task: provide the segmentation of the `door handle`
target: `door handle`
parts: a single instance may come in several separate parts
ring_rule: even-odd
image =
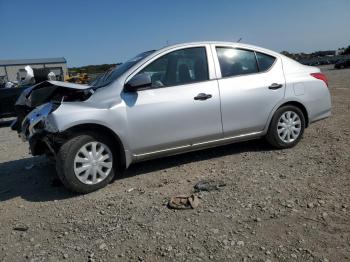
[[[271,84],[268,88],[272,90],[275,90],[283,87],[283,85],[281,84],[280,84],[275,83]]]
[[[211,94],[199,93],[195,98],[194,96],[194,100],[206,100],[212,98],[212,95]]]

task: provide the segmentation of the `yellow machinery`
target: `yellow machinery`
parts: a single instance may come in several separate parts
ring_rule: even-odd
[[[65,81],[68,82],[80,84],[88,84],[88,83],[90,79],[88,75],[89,74],[83,73],[78,73],[74,75],[70,74],[69,75],[68,77],[65,77]]]

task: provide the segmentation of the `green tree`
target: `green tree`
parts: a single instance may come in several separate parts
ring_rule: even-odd
[[[343,54],[346,55],[350,54],[350,46],[349,46],[344,50]]]

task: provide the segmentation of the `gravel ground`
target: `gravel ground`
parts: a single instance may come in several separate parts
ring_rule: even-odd
[[[210,261],[350,261],[350,255],[350,138],[350,69],[336,71],[324,68],[325,73],[329,76],[333,103],[333,116],[327,120],[316,123],[306,130],[303,140],[295,148],[287,150],[273,150],[263,141],[252,141],[140,163],[131,167],[122,177],[102,190],[86,195],[75,195],[66,191],[57,181],[54,168],[44,157],[31,157],[28,153],[28,145],[24,143],[7,127],[8,121],[2,122],[0,132],[0,261]],[[171,196],[193,193],[193,186],[203,178],[224,181],[227,185],[218,191],[198,193],[200,203],[197,209],[175,211],[167,208],[166,204]]]

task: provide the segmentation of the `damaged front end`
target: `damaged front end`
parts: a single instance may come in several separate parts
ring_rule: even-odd
[[[12,124],[12,129],[17,131],[23,141],[29,141],[31,151],[32,155],[51,154],[55,154],[57,147],[60,143],[60,137],[59,132],[53,119],[50,114],[56,110],[60,106],[62,102],[69,102],[84,101],[88,99],[94,92],[92,87],[84,85],[68,83],[57,81],[45,81],[27,89],[22,93],[15,104],[15,110],[18,118]]]

